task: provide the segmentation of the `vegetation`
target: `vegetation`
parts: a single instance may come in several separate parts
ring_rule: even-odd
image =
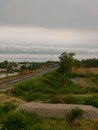
[[[98,107],[98,95],[97,97],[98,90],[97,92],[98,88],[97,87],[81,88],[82,87],[78,85],[73,83],[70,79],[67,78],[65,81],[65,84],[63,84],[63,80],[61,76],[57,74],[59,73],[55,71],[52,71],[44,75],[43,76],[28,80],[24,82],[19,83],[14,86],[14,90],[12,91],[12,95],[13,94],[27,101],[41,101],[51,103],[59,103],[76,104],[83,104],[92,105],[96,107]],[[82,96],[82,94],[88,95],[92,94],[91,95],[90,97],[86,96]],[[76,96],[79,95],[81,96]],[[93,96],[94,95],[96,96]]]
[[[67,114],[66,119],[69,125],[72,125],[75,121],[77,119],[83,118],[83,112],[84,114],[83,110],[79,109],[81,108],[76,108],[74,109],[73,109],[69,112]]]
[[[77,93],[78,90],[81,94],[80,88],[79,86],[74,84],[74,83],[67,79],[66,80],[66,84],[63,84],[62,81],[63,81],[62,77],[59,76],[61,75],[56,74],[58,73],[54,71],[52,72],[51,72],[40,77],[28,80],[24,82],[16,84],[14,87],[13,95],[14,93],[15,95],[23,97],[23,99],[27,100],[28,101],[37,100],[46,101],[50,99],[53,95],[58,95],[63,94],[63,95],[68,93],[72,93],[72,91]]]
[[[73,56],[76,54],[72,53],[69,53],[63,52],[59,58],[60,60],[59,65],[58,72],[64,76],[65,77],[69,76],[70,73],[72,73],[72,69],[74,61],[74,60]]]
[[[27,126],[30,125],[31,121],[29,117],[29,115],[27,119],[27,115],[26,115],[21,112],[13,112],[11,111],[6,117],[6,118],[3,122],[2,130],[8,130],[6,129],[11,130],[20,130],[18,129],[22,130],[25,129],[25,130],[29,127]]]
[[[81,104],[90,105],[94,106],[98,108],[98,89],[97,85],[92,85],[88,87],[84,87],[79,84],[75,83],[72,79],[74,78],[74,79],[78,77],[84,78],[88,78],[93,82],[97,84],[98,84],[98,75],[93,74],[89,71],[83,74],[79,73],[74,73],[72,72],[73,66],[75,67],[79,67],[81,66],[86,67],[90,67],[90,63],[92,63],[91,65],[95,67],[96,66],[97,68],[97,59],[90,59],[79,61],[73,58],[74,54],[75,53],[69,53],[63,52],[59,58],[60,59],[59,64],[59,68],[56,70],[35,78],[32,78],[23,82],[17,83],[12,86],[14,89],[10,91],[12,95],[23,99],[24,100],[29,101],[39,101],[51,103],[56,103],[77,104]],[[74,109],[67,114],[64,119],[59,119],[42,117],[38,115],[35,113],[29,113],[22,111],[16,111],[16,106],[11,103],[7,103],[1,106],[0,107],[0,117],[1,115],[0,122],[0,126],[1,130],[97,130],[98,128],[98,120],[94,120],[90,121],[83,118],[83,114],[84,112],[80,109],[78,108]],[[36,66],[32,65],[27,69],[33,69],[39,67],[39,64],[36,64]],[[28,68],[23,64],[21,68],[22,71]],[[6,65],[9,63],[5,62],[4,64]],[[48,63],[44,65],[48,66]],[[49,65],[52,65],[50,61]]]
[[[47,117],[42,117],[40,116],[36,113],[31,113],[23,111],[16,111],[15,108],[11,107],[9,110],[9,106],[14,106],[14,104],[8,103],[11,105],[7,105],[5,104],[1,106],[0,107],[0,112],[5,113],[0,119],[0,130],[86,130],[84,129],[97,130],[98,128],[98,120],[84,120],[83,115],[84,112],[81,109],[77,108],[73,109],[66,115],[64,119],[53,118]],[[7,109],[2,109],[6,106]]]

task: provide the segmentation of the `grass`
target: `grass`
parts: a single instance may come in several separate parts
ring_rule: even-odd
[[[81,105],[79,104],[84,105],[91,105],[98,108],[98,95],[94,95],[89,97],[85,96],[80,96],[82,95],[78,96],[74,95],[76,96],[68,96],[64,97],[57,95],[55,97],[54,95],[51,99],[50,101],[49,99],[49,103],[60,103],[73,104],[77,104]]]
[[[39,101],[51,103],[60,103],[83,104],[87,104],[92,105],[96,107],[98,107],[98,100],[97,95],[98,91],[98,87],[92,87],[80,88],[82,87],[78,84],[73,83],[69,78],[65,78],[65,80],[63,79],[61,75],[59,75],[56,71],[52,71],[48,73],[38,77],[31,79],[28,80],[17,84],[12,87],[14,87],[14,91],[13,89],[12,94],[23,99],[24,100],[29,102],[30,101]],[[87,95],[90,94],[92,95],[91,99],[88,97],[87,96],[83,97],[81,95],[83,95],[83,94]],[[69,94],[74,94],[75,96],[67,96],[65,96]],[[96,76],[92,78],[96,80],[97,83],[96,77],[97,79],[98,76]],[[77,96],[75,95],[79,95],[81,96]],[[97,96],[92,96],[95,95]]]
[[[80,87],[77,85],[76,85],[69,80],[67,79],[66,79],[64,84],[62,78],[58,75],[57,74],[54,70],[53,72],[50,72],[42,76],[32,79],[19,83],[18,82],[15,86],[14,84],[14,89],[13,94],[21,97],[25,100],[27,101],[38,100],[44,101],[48,100],[54,95],[62,94],[71,93],[74,91],[74,93],[77,93],[77,91],[80,91]]]
[[[61,119],[56,118],[44,117],[41,116],[36,113],[31,113],[23,111],[16,111],[15,108],[14,104],[8,103],[10,104],[5,104],[1,106],[0,107],[0,113],[6,113],[1,115],[3,117],[1,118],[0,119],[0,130],[4,130],[8,129],[13,130],[98,130],[98,120],[86,120],[81,116],[83,115],[83,111],[82,110],[78,108],[74,109],[68,113],[65,117],[66,118]]]
[[[11,93],[12,95],[22,99],[29,102],[30,101],[39,101],[51,103],[58,103],[77,104],[85,104],[94,106],[98,108],[98,87],[96,86],[90,86],[82,88],[79,84],[74,84],[70,79],[66,77],[65,79],[55,71],[52,71],[48,73],[38,77],[29,79],[23,82],[12,85],[13,88],[15,89],[11,91]],[[1,130],[2,126],[9,124],[9,121],[11,121],[9,127],[14,122],[14,127],[16,123],[17,125],[15,126],[20,126],[20,122],[25,126],[26,123],[27,124],[24,130],[71,130],[98,130],[98,120],[86,120],[82,118],[77,119],[75,115],[73,114],[70,115],[67,122],[67,120],[66,116],[64,119],[57,119],[53,118],[43,117],[40,116],[35,113],[28,113],[19,111],[19,113],[15,110],[16,106],[14,106],[14,104],[10,103],[0,106],[0,107],[0,116],[1,114],[0,123],[0,128]],[[75,77],[82,78],[88,78],[93,82],[97,84],[98,82],[98,74],[96,75],[94,75],[88,72],[84,74],[75,74],[71,75],[71,78],[77,78]],[[75,120],[71,124],[67,123],[74,117],[75,117]],[[90,97],[85,95],[91,95]],[[77,115],[77,112],[74,113]],[[22,120],[25,122],[21,122]],[[18,120],[17,122],[14,121]],[[3,129],[4,130],[8,128]],[[16,130],[19,128],[15,129]]]
[[[75,121],[69,124],[67,120],[65,119],[59,119],[51,118],[41,117],[38,115],[34,113],[33,113],[30,115],[29,113],[21,112],[12,112],[7,115],[7,120],[3,121],[5,123],[1,126],[3,126],[3,128],[9,128],[11,130],[18,130],[18,129],[22,130],[22,129],[26,130],[30,129],[28,130],[97,130],[98,128],[98,120],[90,120],[92,121],[85,120],[81,118],[80,120],[79,117],[77,121],[77,119],[73,120]],[[13,119],[17,119],[17,123],[15,120]],[[21,123],[23,125],[21,126]],[[17,126],[16,128],[14,127]],[[23,127],[24,128],[20,128],[22,127]],[[75,117],[76,119],[76,116]]]

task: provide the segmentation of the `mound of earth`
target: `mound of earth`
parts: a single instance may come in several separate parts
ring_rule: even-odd
[[[98,109],[94,107],[87,105],[80,105],[64,104],[46,104],[38,102],[31,102],[29,103],[25,103],[21,105],[18,105],[20,106],[16,109],[19,110],[23,110],[31,112],[35,112],[42,116],[56,117],[60,118],[64,118],[66,115],[66,113],[73,109],[78,107],[79,108],[83,110],[84,112],[84,117],[87,119],[97,119],[98,117]]]

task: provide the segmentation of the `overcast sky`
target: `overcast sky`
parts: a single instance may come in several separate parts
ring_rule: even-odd
[[[40,61],[51,60],[52,57],[55,60],[57,60],[59,55],[63,52],[65,51],[70,52],[75,52],[77,58],[91,58],[95,57],[98,58],[98,0],[0,0],[0,61],[6,60],[15,61]]]

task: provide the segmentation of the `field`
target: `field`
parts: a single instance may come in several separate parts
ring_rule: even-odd
[[[5,105],[6,102],[10,102],[15,105],[24,104],[22,103],[31,102],[42,102],[44,103],[59,104],[57,103],[64,104],[90,105],[95,107],[98,108],[98,85],[97,87],[98,81],[98,69],[94,68],[88,68],[90,69],[84,68],[79,68],[81,69],[77,69],[69,78],[62,79],[64,78],[55,71],[55,70],[41,76],[38,76],[34,78],[29,79],[25,81],[11,85],[10,88],[12,87],[13,88],[10,92],[10,96],[8,91],[5,92],[0,94],[0,103]],[[38,116],[36,120],[36,125],[31,125],[31,126],[30,130],[97,130],[98,128],[98,120],[87,120],[83,118],[77,120],[77,118],[71,125],[70,127],[70,123],[69,125],[66,119],[60,119],[52,118],[40,117]],[[9,106],[10,105],[6,106],[9,107]]]
[[[11,86],[14,90],[12,88],[10,96],[7,90],[7,94],[10,97],[8,101],[13,100],[14,97],[18,99],[18,100],[21,99],[21,100],[29,102],[30,101],[38,101],[54,103],[64,103],[87,104],[88,100],[91,98],[97,98],[98,90],[98,86],[97,88],[98,80],[97,82],[98,76],[95,74],[98,72],[98,69],[96,68],[89,68],[90,72],[89,70],[90,73],[88,73],[87,68],[80,68],[75,72],[76,74],[74,78],[74,76],[70,78],[72,80],[66,79],[63,83],[63,79],[54,71],[52,71],[48,73],[43,75],[44,76],[39,76],[35,78],[32,78],[28,80],[15,84]],[[2,95],[5,95],[5,100],[6,98],[6,93]],[[1,98],[1,100],[0,103],[2,100]],[[96,73],[95,72],[96,69]],[[12,100],[11,98],[12,96]]]
[[[98,68],[92,68],[94,67],[90,68],[86,68],[82,67],[80,68],[79,68],[75,70],[74,71],[74,72],[82,74],[89,73],[98,74]]]

